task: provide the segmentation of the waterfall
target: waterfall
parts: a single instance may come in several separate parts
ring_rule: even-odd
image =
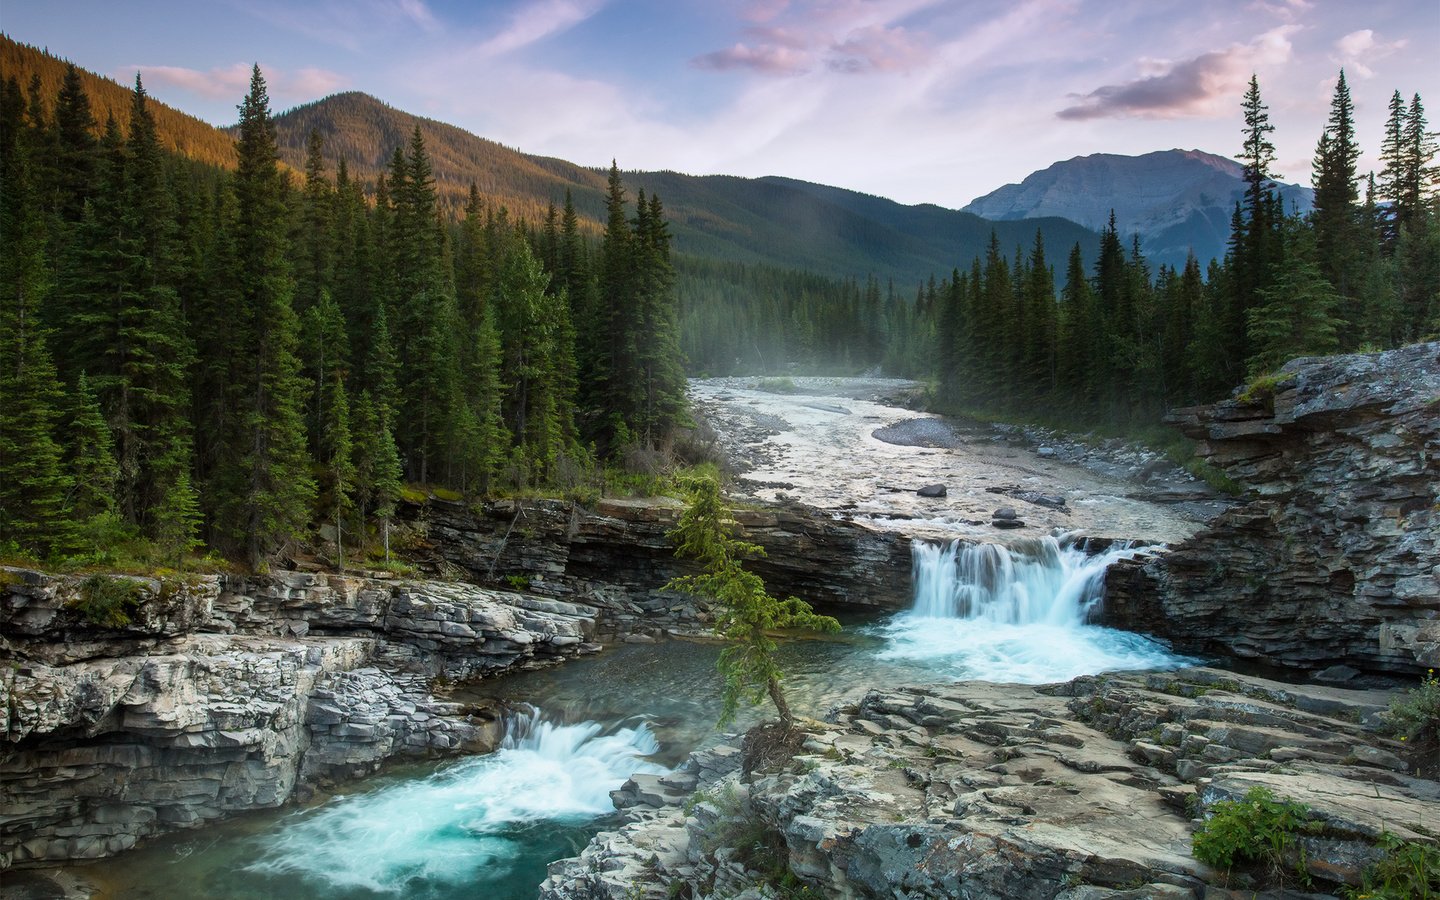
[[[319,808],[295,813],[280,831],[267,837],[263,855],[246,869],[266,875],[295,878],[322,885],[328,890],[371,892],[410,897],[429,895],[440,885],[460,885],[497,877],[524,851],[534,829],[567,822],[581,822],[614,812],[609,793],[636,772],[659,773],[666,769],[643,759],[660,749],[647,725],[607,729],[597,723],[562,724],[547,720],[537,712],[508,719],[502,747],[493,754],[462,760],[426,778],[400,781],[364,794],[339,797]]]
[[[912,542],[914,601],[911,611],[897,615],[878,630],[888,642],[880,657],[921,662],[953,678],[1026,683],[1054,682],[1103,671],[1173,668],[1189,661],[1171,654],[1165,646],[1145,636],[1088,624],[1099,607],[1105,568],[1114,560],[1134,552],[1127,544],[1091,557],[1077,546],[1062,546],[1055,538],[1048,537],[1012,545]]]
[[[984,619],[993,622],[1020,625],[1044,623],[1081,626],[1097,608],[1105,569],[1116,559],[1133,552],[1129,545],[1118,545],[1102,555],[1090,556],[1074,545],[1063,548],[1055,538],[1047,537],[1009,547],[997,544],[964,544],[957,540],[944,545],[920,541],[912,543],[913,577],[915,588],[914,614],[931,618]]]

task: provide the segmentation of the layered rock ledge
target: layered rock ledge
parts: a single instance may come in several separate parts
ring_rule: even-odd
[[[1173,420],[1198,443],[1198,453],[1246,488],[1245,503],[1220,515],[1208,528],[1156,558],[1119,563],[1107,574],[1106,623],[1169,638],[1182,650],[1255,659],[1271,664],[1311,670],[1341,664],[1354,668],[1415,674],[1440,664],[1440,343],[1428,343],[1376,354],[1296,359],[1280,369],[1272,390],[1258,390],[1215,405],[1178,411]]]
[[[832,897],[960,897],[968,900],[1247,897],[1297,896],[1267,889],[1262,872],[1218,872],[1193,858],[1190,837],[1215,803],[1241,797],[1258,785],[1308,806],[1316,831],[1301,838],[1291,866],[1304,868],[1318,891],[1359,884],[1364,868],[1378,858],[1381,833],[1433,845],[1440,784],[1408,775],[1397,745],[1374,732],[1384,693],[1286,685],[1203,668],[1162,674],[1088,677],[1046,687],[970,683],[872,690],[856,705],[833,710],[825,723],[812,723],[800,754],[785,764],[743,775],[739,743],[695,753],[677,774],[645,783],[638,778],[616,797],[631,804],[629,825],[597,836],[578,858],[553,863],[540,895],[547,900],[618,900],[622,898],[770,896],[777,887]]]
[[[509,578],[524,579],[530,592],[565,600],[580,599],[599,608],[601,634],[660,633],[667,630],[704,630],[705,610],[691,598],[661,589],[671,578],[695,571],[686,561],[676,558],[668,533],[676,526],[683,503],[666,497],[637,500],[605,499],[589,507],[561,500],[505,500],[478,506],[432,499],[404,510],[417,533],[418,549],[428,554],[432,571],[454,570],[481,582]],[[793,594],[826,609],[893,610],[904,608],[910,601],[911,542],[903,535],[878,531],[797,505],[733,510],[742,537],[763,547],[767,555],[748,564],[779,595]]]
[[[459,679],[541,665],[595,649],[595,607],[458,584],[287,573],[261,577],[204,577],[164,580],[98,576],[123,590],[125,620],[99,626],[80,609],[93,582],[15,569],[0,569],[0,634],[6,659],[0,753],[0,869],[99,857],[127,850],[146,836],[208,822],[239,811],[278,806],[319,786],[373,772],[392,755],[491,751],[500,740],[498,713],[435,699],[430,686],[436,676]]]

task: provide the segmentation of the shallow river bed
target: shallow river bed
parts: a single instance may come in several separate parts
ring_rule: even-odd
[[[739,490],[763,501],[790,499],[879,527],[907,533],[1005,542],[1020,537],[1079,530],[1090,536],[1172,543],[1192,535],[1203,522],[1175,506],[1151,502],[1173,486],[1160,489],[1101,474],[1057,458],[1044,458],[1031,449],[996,443],[989,429],[967,428],[882,401],[915,390],[915,382],[876,378],[794,378],[794,391],[777,393],[756,389],[767,381],[753,377],[692,380],[690,396],[715,429],[720,447],[744,469],[739,478]],[[1014,507],[1025,527],[1002,531],[990,525],[993,511],[1002,506]],[[946,446],[906,446],[874,437],[879,430],[910,432],[910,439]],[[1014,497],[1023,491],[1065,499],[1064,509],[1053,509]],[[916,490],[933,483],[946,486],[946,497],[917,497]]]
[[[1136,486],[935,424],[905,426],[913,434],[930,428],[946,447],[902,446],[873,438],[875,429],[923,420],[922,415],[877,401],[907,383],[868,379],[800,379],[806,394],[776,395],[753,390],[744,379],[694,383],[694,399],[723,434],[729,452],[750,462],[743,485],[752,495],[773,500],[785,495],[816,507],[910,534],[1001,543],[970,547],[957,543],[920,543],[915,547],[915,609],[886,618],[851,619],[841,633],[782,644],[787,693],[797,713],[814,716],[871,688],[940,680],[1044,683],[1102,671],[1171,668],[1188,662],[1143,636],[1086,624],[1107,558],[1093,558],[1048,536],[1074,530],[1101,537],[1171,541],[1191,533],[1200,524],[1174,510],[1127,496]],[[532,898],[550,860],[576,854],[614,811],[608,795],[635,772],[661,772],[680,763],[688,752],[714,739],[721,704],[714,643],[673,641],[625,645],[562,666],[455,687],[454,700],[502,699],[514,709],[503,748],[490,756],[399,766],[311,806],[246,815],[226,823],[153,841],[142,849],[83,870],[110,898],[356,899]],[[984,490],[990,486],[1063,495],[1063,509],[1026,504]],[[1002,532],[989,525],[991,512],[1000,505],[1021,506],[1025,527]],[[947,485],[946,498],[920,498],[914,490],[932,482]],[[756,721],[764,709],[743,712],[736,729]]]

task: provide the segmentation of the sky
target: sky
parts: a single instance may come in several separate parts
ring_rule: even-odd
[[[1240,101],[1252,72],[1269,108],[1281,179],[1309,184],[1312,154],[1327,117],[1337,74],[1343,66],[1355,105],[1362,171],[1379,168],[1377,153],[1392,92],[1422,95],[1433,131],[1440,120],[1440,3],[1434,0],[614,0],[39,0],[4,3],[0,31],[127,84],[139,71],[151,96],[215,124],[233,124],[254,62],[264,71],[275,113],[340,91],[363,90],[398,108],[448,122],[516,149],[590,166],[752,176],[781,175],[863,191],[911,204],[926,202],[953,208],[1060,160],[1096,153],[1136,154],[1179,147],[1235,156],[1241,143]]]

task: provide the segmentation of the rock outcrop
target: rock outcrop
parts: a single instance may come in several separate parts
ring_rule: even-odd
[[[524,580],[530,592],[565,600],[578,599],[597,608],[601,634],[706,630],[709,614],[694,598],[662,589],[674,577],[695,572],[691,564],[676,557],[668,533],[676,524],[683,504],[663,497],[640,500],[605,499],[588,508],[564,500],[498,501],[479,508],[435,499],[405,510],[436,573],[448,565],[483,583],[512,578]],[[909,540],[901,535],[874,530],[797,506],[733,510],[743,538],[763,546],[767,555],[747,563],[776,595],[792,594],[824,609],[891,610],[904,608],[910,601],[909,573],[911,564]]]
[[[1206,529],[1158,558],[1114,565],[1107,578],[1105,617],[1108,624],[1167,637],[1183,650],[1248,658],[1275,665],[1314,669],[1341,663],[1362,669],[1413,674],[1440,664],[1440,343],[1428,343],[1377,354],[1297,359],[1280,370],[1273,390],[1175,414],[1176,423],[1198,442],[1198,453],[1246,488],[1246,503],[1224,513]]]
[[[372,773],[392,755],[489,751],[501,738],[496,710],[466,708],[431,696],[434,676],[460,679],[544,664],[594,649],[595,608],[452,583],[372,579],[289,572],[247,577],[216,576],[160,580],[119,576],[61,577],[1,568],[0,631],[6,656],[0,756],[0,869],[104,856],[128,849],[145,836],[204,823],[239,811],[277,806],[325,784]],[[92,604],[99,595],[117,604],[103,618]]]
[[[1265,872],[1217,872],[1192,856],[1191,835],[1216,802],[1241,797],[1257,785],[1307,805],[1314,828],[1299,837],[1290,865],[1304,869],[1319,889],[1359,884],[1365,867],[1378,858],[1381,833],[1433,845],[1431,825],[1440,785],[1407,775],[1396,745],[1371,731],[1386,697],[1381,693],[1283,685],[1206,668],[1162,674],[1088,677],[1048,688],[974,683],[871,690],[859,704],[832,712],[829,725],[814,723],[800,755],[776,769],[740,774],[736,746],[695,753],[673,784],[693,775],[699,790],[683,803],[664,802],[630,810],[631,824],[596,837],[579,858],[554,863],[540,894],[546,900],[744,896],[745,890],[776,882],[834,897],[965,897],[969,900],[1229,897],[1220,887],[1244,888],[1243,895],[1267,897]]]

